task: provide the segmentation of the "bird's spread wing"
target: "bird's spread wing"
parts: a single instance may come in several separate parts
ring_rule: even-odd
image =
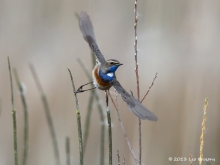
[[[139,118],[144,120],[147,119],[153,121],[157,121],[157,117],[151,112],[147,109],[136,99],[132,96],[126,91],[125,90],[120,84],[117,80],[116,78],[113,83],[113,86],[121,96],[122,98],[127,104],[130,110]]]
[[[93,26],[91,21],[88,15],[85,11],[81,11],[80,14],[79,22],[79,26],[84,38],[87,42],[92,50],[93,51],[100,62],[100,63],[104,63],[105,61],[104,57],[99,49],[99,48],[96,42],[95,35],[93,30]]]

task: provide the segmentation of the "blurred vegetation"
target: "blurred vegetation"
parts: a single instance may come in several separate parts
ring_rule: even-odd
[[[100,48],[107,59],[115,58],[124,64],[117,72],[117,77],[127,90],[136,91],[134,56],[134,32],[133,28],[134,20],[134,15],[133,11],[134,1],[52,1],[33,0],[29,1],[21,1],[2,1],[0,7],[0,87],[0,130],[1,134],[0,143],[0,164],[14,164],[13,153],[13,125],[11,113],[10,83],[8,77],[8,68],[7,57],[10,56],[12,68],[16,68],[23,85],[28,107],[29,129],[28,152],[27,164],[35,165],[55,163],[51,138],[40,98],[29,68],[27,63],[32,63],[38,71],[38,75],[47,97],[56,132],[61,164],[66,164],[66,136],[70,139],[70,157],[72,165],[79,163],[77,124],[74,109],[73,94],[67,67],[73,72],[76,86],[89,82],[77,60],[80,56],[88,70],[92,69],[90,50],[81,35],[74,13],[83,10],[87,11],[93,21],[95,32]],[[202,111],[205,97],[209,96],[209,103],[203,150],[203,157],[216,159],[207,163],[213,165],[220,164],[219,130],[220,126],[219,116],[220,84],[219,72],[220,50],[219,46],[220,40],[220,2],[216,0],[206,1],[176,1],[172,0],[164,1],[147,1],[138,1],[139,22],[138,27],[138,50],[140,85],[141,89],[140,98],[144,96],[156,72],[158,72],[158,77],[151,91],[143,103],[147,107],[157,115],[159,119],[155,124],[147,121],[142,122],[143,154],[142,160],[143,164],[185,165],[190,163],[189,161],[183,162],[168,161],[169,157],[189,157],[190,152],[197,159],[200,154],[200,144],[201,126],[203,115]],[[105,107],[104,92],[97,91],[100,101],[93,101],[89,134],[84,155],[85,164],[100,164],[101,126],[105,126],[105,139],[107,139],[106,116],[104,122],[100,121],[99,111],[96,104]],[[122,164],[124,156],[126,165],[135,164],[128,147],[119,123],[114,106],[110,103],[112,122],[113,154],[113,164],[118,164],[117,151],[119,149]],[[136,153],[138,153],[137,120],[127,108],[123,101],[118,97],[118,104],[127,135]],[[20,97],[14,87],[14,99],[17,123],[18,159],[21,165],[23,155],[24,133],[24,120],[22,104]],[[81,113],[82,128],[85,128],[87,108],[91,93],[79,94],[79,102]],[[108,165],[108,140],[104,141],[104,162]],[[133,96],[137,97],[135,91]]]

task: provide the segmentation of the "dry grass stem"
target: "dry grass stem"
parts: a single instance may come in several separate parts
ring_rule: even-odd
[[[78,97],[77,96],[74,83],[72,75],[70,70],[68,69],[70,76],[72,84],[74,94],[75,98],[76,106],[76,116],[77,120],[78,132],[79,148],[80,161],[80,165],[83,165],[83,143],[82,136],[81,121],[81,117],[79,107]]]
[[[71,164],[70,157],[70,138],[68,137],[66,137],[66,142],[65,146],[66,152],[66,165],[70,165]]]
[[[85,153],[86,146],[88,139],[89,135],[90,123],[91,114],[92,106],[94,102],[94,97],[95,97],[97,104],[97,106],[99,113],[101,123],[104,123],[105,121],[105,119],[103,109],[104,109],[102,105],[100,104],[101,100],[99,96],[95,90],[91,90],[89,101],[87,109],[87,113],[85,123],[85,130],[83,135],[84,139],[83,141],[84,145],[84,151]],[[101,124],[100,145],[100,165],[103,165],[104,163],[105,147],[104,142],[105,144],[105,125],[103,124]],[[92,81],[92,77],[90,73],[83,62],[82,63],[81,59],[77,59],[79,63],[86,75],[89,81]],[[92,57],[92,63],[94,66],[96,62],[95,57],[95,56],[92,51],[91,53]]]
[[[12,110],[13,126],[13,131],[14,147],[14,160],[15,165],[18,165],[18,156],[17,141],[17,126],[16,115],[16,111],[14,105],[14,98],[13,87],[13,83],[11,69],[9,56],[8,59],[8,66],[10,78],[10,82],[11,94],[11,100]]]
[[[18,86],[20,93],[20,95],[23,107],[24,115],[24,139],[23,152],[22,165],[26,165],[27,164],[28,150],[28,140],[29,138],[28,133],[29,135],[28,131],[29,129],[28,114],[28,110],[25,96],[25,92],[22,85],[17,72],[16,69],[14,69],[14,73],[16,82]]]
[[[60,164],[60,159],[58,145],[57,139],[55,131],[55,129],[52,118],[50,111],[49,105],[47,99],[47,98],[44,92],[39,79],[36,72],[34,67],[30,63],[30,69],[32,74],[37,87],[40,94],[43,105],[46,118],[48,124],[51,137],[54,151],[56,165],[60,165],[61,163]]]
[[[107,91],[105,91],[106,103],[107,118],[108,120],[108,129],[109,143],[109,165],[112,165],[112,133],[111,122],[111,118],[110,111],[108,103],[108,96],[109,90]]]
[[[203,154],[204,140],[205,130],[206,126],[206,122],[207,116],[206,118],[207,113],[208,103],[208,97],[206,97],[205,100],[204,108],[203,109],[204,111],[202,125],[202,132],[200,138],[200,154],[199,161],[199,165],[202,165]]]

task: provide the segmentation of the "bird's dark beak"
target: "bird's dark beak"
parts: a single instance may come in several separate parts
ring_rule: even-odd
[[[119,66],[124,65],[122,63],[118,63],[120,64],[116,64]]]

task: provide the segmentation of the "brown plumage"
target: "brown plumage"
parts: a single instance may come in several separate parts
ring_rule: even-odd
[[[112,83],[102,81],[99,76],[99,75],[98,71],[99,73],[100,64],[97,64],[94,68],[92,72],[93,78],[93,84],[98,88],[102,90],[108,90],[112,85]]]

